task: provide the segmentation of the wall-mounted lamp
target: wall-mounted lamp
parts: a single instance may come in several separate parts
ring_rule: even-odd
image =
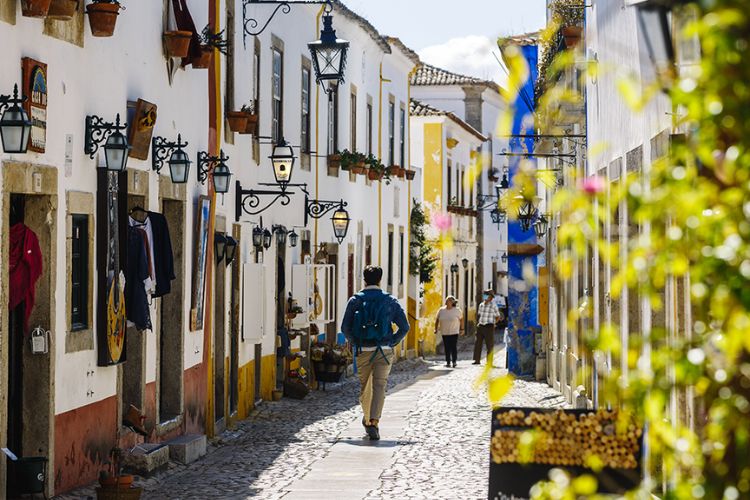
[[[216,259],[217,264],[221,263],[224,260],[227,240],[225,235],[217,232],[215,235],[214,240]]]
[[[321,84],[328,81],[333,84],[323,88],[327,93],[333,90],[338,82],[343,83],[349,45],[348,41],[342,39],[338,39],[332,23],[333,18],[330,14],[334,8],[329,0],[326,5],[323,20],[324,27],[320,35],[320,39],[316,41],[308,43],[314,70],[317,82]]]
[[[272,225],[272,231],[276,236],[276,240],[278,245],[282,246],[286,245],[288,232],[285,226],[279,225]]]
[[[464,269],[467,269],[468,267],[469,262],[468,258],[463,258],[461,262]]]
[[[230,183],[231,173],[225,162],[229,159],[222,150],[219,157],[211,156],[206,152],[202,151],[198,153],[197,170],[198,179],[201,184],[204,184],[210,172],[212,177],[215,192],[218,194],[224,194],[228,192]]]
[[[291,247],[294,248],[298,245],[299,236],[293,229],[288,235],[289,240],[290,244]]]
[[[234,261],[238,244],[236,240],[230,235],[226,235],[225,252],[225,260],[227,268]]]
[[[507,264],[508,260],[508,256],[507,253],[503,253],[503,255],[501,257],[501,261],[503,264]]]
[[[540,215],[534,224],[534,228],[537,238],[543,238],[546,234],[548,230],[549,224],[549,219],[548,221],[549,216]]]
[[[152,137],[152,169],[158,173],[162,170],[165,159],[169,165],[170,175],[173,183],[178,184],[182,184],[187,182],[191,162],[187,154],[183,149],[189,142],[181,142],[181,135],[178,134],[177,142],[170,142],[163,137],[159,136]]]
[[[29,142],[32,123],[28,115],[21,105],[27,98],[24,96],[18,98],[18,87],[15,83],[12,97],[9,95],[0,95],[0,112],[2,112],[2,118],[0,118],[0,139],[2,140],[3,152],[11,154],[22,154],[27,152]]]
[[[92,160],[100,146],[100,144],[106,140],[104,147],[106,169],[110,171],[122,171],[126,168],[128,157],[128,153],[131,147],[128,143],[126,138],[120,131],[127,128],[127,124],[120,125],[120,115],[118,113],[114,124],[110,122],[106,122],[101,118],[95,115],[90,115],[86,117],[85,126],[85,136],[84,151]]]
[[[454,263],[454,264],[451,265],[450,268],[451,273],[458,273],[459,271],[459,265]]]
[[[345,238],[347,234],[350,222],[349,213],[344,209],[345,203],[342,201],[338,209],[334,213],[331,220],[333,225],[334,234],[340,244]]]
[[[273,171],[276,183],[284,190],[291,180],[295,159],[293,148],[282,137],[274,147],[270,158],[272,163]]]

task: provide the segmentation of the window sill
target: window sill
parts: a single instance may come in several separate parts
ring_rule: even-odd
[[[68,331],[65,336],[65,353],[71,353],[83,351],[93,350],[95,346],[93,332],[92,328],[84,328],[86,329],[72,330]]]

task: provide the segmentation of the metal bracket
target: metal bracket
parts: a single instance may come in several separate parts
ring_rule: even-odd
[[[104,121],[101,117],[94,115],[88,115],[85,120],[85,133],[84,152],[93,160],[100,146],[113,132],[123,130],[127,128],[127,123],[120,125],[120,116],[118,112],[114,125],[113,123]]]
[[[169,142],[166,138],[159,136],[154,136],[152,140],[152,169],[158,173],[162,170],[164,161],[177,149],[186,147],[189,142],[181,142],[181,135],[178,134],[177,142]]]
[[[287,189],[290,187],[299,187],[303,192],[307,193],[306,188],[306,184],[287,184],[283,188],[276,190],[243,190],[240,181],[236,181],[236,190],[235,222],[239,221],[243,213],[253,216],[258,215],[270,208],[275,204],[280,201],[282,206],[288,206],[291,202],[291,196],[296,193]],[[272,200],[261,207],[262,197],[273,197]],[[278,184],[268,184],[260,183],[261,186],[278,186]]]
[[[246,40],[248,36],[256,36],[262,33],[266,29],[277,13],[281,10],[283,14],[289,14],[291,11],[291,4],[330,4],[330,0],[290,0],[286,1],[262,0],[243,0],[242,6],[243,24],[243,45],[246,49]],[[251,5],[259,5],[266,4],[277,5],[266,22],[258,29],[260,24],[257,19],[248,17],[247,7]]]

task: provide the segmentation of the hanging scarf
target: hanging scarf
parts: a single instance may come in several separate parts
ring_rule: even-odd
[[[18,223],[10,228],[9,257],[9,309],[15,309],[20,303],[25,302],[24,321],[24,332],[28,332],[28,321],[35,302],[35,285],[42,273],[42,255],[37,236],[34,232],[22,223]]]

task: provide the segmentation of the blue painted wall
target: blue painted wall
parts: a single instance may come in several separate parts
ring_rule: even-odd
[[[527,340],[529,328],[538,326],[537,256],[508,255],[509,298],[508,296],[509,313],[507,358],[509,371],[518,376],[534,376],[534,362],[533,343]],[[531,134],[535,133],[532,115],[534,108],[534,86],[537,79],[538,46],[524,46],[520,49],[530,68],[530,77],[519,93],[514,106],[515,110],[513,128],[513,134]],[[519,222],[514,220],[509,222],[509,244],[537,244],[534,230],[523,231]],[[528,153],[534,151],[534,139],[512,138],[509,143],[510,153]],[[517,171],[521,158],[508,157],[511,180]],[[524,268],[531,269],[535,278],[531,284],[524,279]]]

